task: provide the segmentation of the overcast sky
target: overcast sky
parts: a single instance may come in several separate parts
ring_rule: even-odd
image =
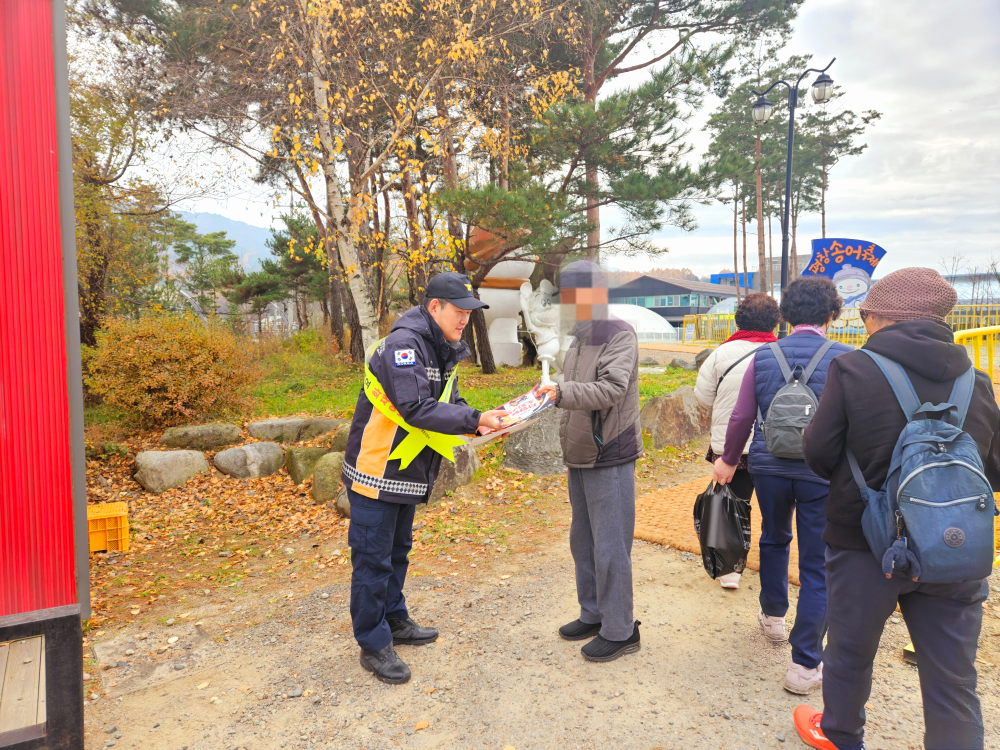
[[[861,156],[845,160],[832,171],[828,199],[827,234],[873,241],[888,250],[879,274],[914,264],[940,268],[942,258],[961,254],[972,266],[1000,253],[1000,4],[994,0],[909,0],[905,2],[878,0],[806,0],[786,53],[810,55],[818,68],[837,57],[830,73],[845,95],[838,104],[858,112],[874,108],[884,114],[864,140],[869,146]],[[655,261],[658,266],[689,267],[701,276],[732,266],[732,215],[726,206],[697,207],[698,229],[690,233],[670,229],[656,240],[669,246],[670,254]],[[256,189],[225,200],[201,201],[185,208],[218,213],[259,226],[268,226],[274,211]],[[799,252],[808,252],[809,240],[820,236],[819,215],[799,219]],[[608,265],[639,270],[650,267],[649,258],[608,259]],[[708,143],[698,128],[716,102],[710,101],[694,125],[692,141],[698,150]],[[751,256],[756,254],[754,237],[747,239]],[[779,249],[776,224],[775,251]]]
[[[981,263],[992,254],[1000,259],[1000,125],[1000,3],[990,0],[884,2],[880,0],[806,0],[786,52],[812,56],[814,67],[823,67],[833,57],[838,58],[829,72],[845,95],[837,104],[858,112],[874,108],[884,114],[865,138],[868,147],[862,155],[844,160],[831,172],[826,234],[873,241],[888,250],[878,274],[915,264],[939,268],[942,256],[964,255],[970,264]],[[699,228],[691,233],[671,229],[663,234],[670,253],[656,265],[690,268],[700,275],[732,267],[732,213],[726,206],[698,207]],[[809,240],[820,237],[819,215],[801,217],[798,230],[799,253],[809,251]],[[649,265],[644,259],[612,260],[608,262],[637,270]],[[756,254],[755,238],[747,240],[751,256]],[[775,253],[780,230],[775,221]],[[703,149],[708,139],[694,137]]]

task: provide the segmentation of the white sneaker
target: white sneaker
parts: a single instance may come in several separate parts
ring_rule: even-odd
[[[738,589],[741,578],[741,573],[732,573],[721,576],[717,579],[723,589]]]
[[[787,641],[787,637],[785,627],[785,622],[783,617],[774,617],[765,615],[761,610],[758,615],[758,622],[765,637],[770,641],[776,643],[782,643]]]
[[[794,694],[801,695],[808,695],[822,687],[822,662],[813,670],[791,662],[787,668],[784,683],[784,689]]]

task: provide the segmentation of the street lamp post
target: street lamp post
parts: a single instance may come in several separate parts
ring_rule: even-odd
[[[813,71],[820,74],[811,86],[811,94],[815,103],[822,104],[830,100],[833,92],[833,80],[826,73],[836,59],[835,57],[824,69],[807,69],[799,77],[794,87],[783,80],[776,81],[763,92],[752,91],[758,98],[753,107],[752,114],[755,124],[762,125],[769,120],[773,111],[773,105],[765,96],[778,85],[783,85],[789,90],[789,114],[785,186],[782,227],[782,242],[780,288],[783,294],[788,282],[789,254],[789,229],[790,201],[794,132],[794,119],[799,87],[804,77]],[[787,336],[787,324],[782,322],[779,332],[779,337]]]

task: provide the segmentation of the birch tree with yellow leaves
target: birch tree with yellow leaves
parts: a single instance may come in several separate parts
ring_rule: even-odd
[[[316,224],[333,273],[343,272],[349,294],[345,304],[355,358],[379,336],[389,263],[416,254],[420,267],[407,275],[419,285],[427,262],[439,258],[459,266],[465,234],[452,216],[444,232],[419,217],[436,211],[429,197],[435,182],[453,188],[461,180],[458,160],[462,132],[475,131],[479,121],[468,104],[471,90],[468,74],[489,61],[517,59],[521,52],[507,43],[513,37],[572,22],[559,5],[540,0],[445,0],[370,2],[359,0],[263,0],[226,4],[204,0],[182,0],[169,4],[157,0],[136,0],[107,4],[103,14],[106,24],[154,39],[159,46],[155,61],[164,82],[162,121],[167,125],[207,136],[212,143],[248,157],[259,166],[259,178],[293,191],[307,207]],[[401,226],[411,235],[403,242],[389,241],[390,225],[377,219],[380,198],[388,207],[390,195],[406,219]]]

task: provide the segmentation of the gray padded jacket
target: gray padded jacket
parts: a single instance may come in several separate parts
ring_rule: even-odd
[[[559,431],[565,464],[572,468],[593,468],[623,464],[637,459],[643,455],[638,386],[638,343],[636,334],[629,324],[620,319],[578,322],[575,339],[566,355],[564,363],[564,382],[559,385],[556,406],[565,410]]]

